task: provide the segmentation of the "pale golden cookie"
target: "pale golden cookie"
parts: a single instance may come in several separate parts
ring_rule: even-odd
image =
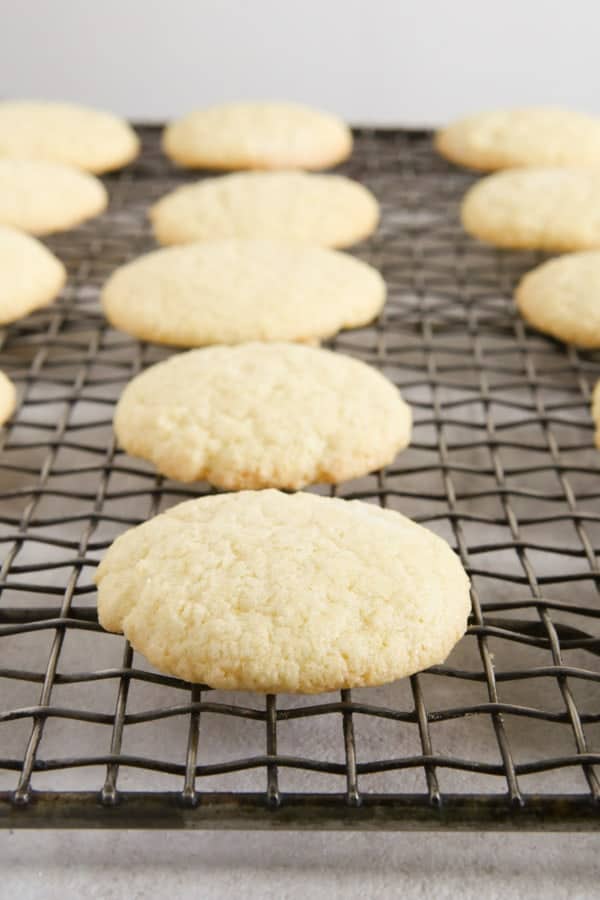
[[[133,129],[122,119],[110,113],[68,103],[28,101],[0,101],[0,156],[19,158],[47,160],[68,164],[98,174],[121,167],[136,157],[139,151],[139,141]]]
[[[273,490],[210,496],[183,503],[120,536],[107,552],[97,572],[99,622],[106,630],[124,633],[134,647],[162,672],[221,689],[311,693],[386,683],[443,662],[464,633],[470,608],[468,579],[459,560],[444,540],[398,513],[365,503],[303,494],[286,495]]]
[[[0,425],[3,425],[10,417],[14,410],[16,402],[16,392],[13,384],[4,373],[0,371]]]
[[[223,239],[160,250],[147,254],[116,270],[105,285],[102,295],[103,310],[114,326],[145,340],[189,347],[217,343],[231,344],[251,340],[314,341],[334,335],[341,329],[367,324],[381,311],[386,295],[385,283],[377,271],[354,257],[328,249],[304,246],[296,243],[261,239]]]
[[[172,160],[181,165],[225,170],[246,169],[322,169],[335,165],[348,157],[352,148],[352,136],[349,128],[336,116],[298,104],[275,102],[231,103],[195,111],[168,125],[163,134],[163,149]]]
[[[364,475],[392,462],[398,451],[407,446],[411,432],[411,412],[396,387],[375,369],[348,356],[298,344],[251,343],[228,347],[214,347],[177,355],[146,370],[128,384],[118,404],[113,425],[120,444],[131,455],[152,461],[161,473],[182,481],[206,480],[226,489],[277,487],[293,490],[315,482],[336,482]]]
[[[588,348],[600,348],[600,251],[587,251],[560,257],[544,263],[525,275],[517,287],[515,297],[517,305],[524,318],[536,328],[560,340]]]
[[[366,238],[376,229],[379,218],[379,207],[373,195],[362,184],[340,175],[324,175],[295,172],[244,172],[212,178],[180,187],[157,202],[149,212],[157,241],[165,245],[228,237],[284,239],[326,247],[345,247]]]
[[[462,220],[465,230],[474,237],[500,247],[519,249],[537,249],[553,252],[600,248],[600,171],[553,168],[549,169],[509,169],[481,179],[466,193],[462,207]]]
[[[76,227],[84,221],[103,212],[107,205],[107,193],[101,182],[94,176],[73,167],[48,161],[5,159],[0,158],[0,224],[9,225],[36,235],[44,235]]]
[[[65,267],[44,245],[34,238],[15,229],[0,225],[0,324],[5,324],[16,320],[36,309],[52,302],[64,285],[66,277]]]
[[[478,170],[492,170],[525,166],[600,167],[600,118],[565,109],[550,107],[533,107],[529,108],[487,111],[452,123],[438,132],[435,139],[435,146],[441,154],[454,163]]]

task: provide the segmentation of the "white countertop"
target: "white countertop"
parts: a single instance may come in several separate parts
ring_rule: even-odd
[[[350,833],[182,832],[55,832],[23,831],[0,834],[0,859],[2,866],[0,896],[17,900],[68,900],[72,897],[101,900],[200,897],[204,900],[238,897],[247,900],[285,900],[342,897],[346,900],[398,897],[425,900],[484,900],[540,897],[575,900],[600,896],[597,834]]]

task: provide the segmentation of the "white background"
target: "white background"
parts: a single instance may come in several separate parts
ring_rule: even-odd
[[[28,0],[0,0],[0,91],[1,95],[65,98],[103,106],[139,120],[163,119],[214,101],[244,98],[283,98],[312,103],[338,112],[353,122],[375,123],[432,124],[480,107],[535,102],[562,103],[600,113],[599,68],[600,3],[596,0],[377,0]]]

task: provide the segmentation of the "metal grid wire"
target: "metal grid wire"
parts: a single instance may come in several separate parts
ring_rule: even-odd
[[[566,348],[528,329],[515,312],[510,296],[517,277],[539,260],[535,254],[499,252],[471,242],[458,225],[458,200],[473,178],[436,158],[427,133],[358,131],[354,154],[343,170],[371,187],[383,205],[379,232],[355,252],[381,269],[390,290],[387,306],[374,326],[340,335],[331,345],[381,368],[400,387],[416,413],[412,446],[386,470],[328,491],[399,509],[441,534],[456,548],[473,581],[473,609],[469,630],[446,664],[387,687],[314,697],[279,697],[217,692],[158,674],[118,636],[105,634],[97,624],[92,576],[99,558],[116,535],[184,498],[210,492],[208,486],[171,483],[116,448],[111,428],[113,404],[130,377],[170,352],[110,330],[98,309],[98,290],[114,267],[153,247],[145,212],[148,204],[179,183],[199,176],[174,170],[158,151],[158,129],[141,128],[144,153],[134,166],[106,179],[112,202],[105,216],[47,242],[69,267],[69,283],[60,301],[1,332],[0,365],[19,385],[20,405],[4,436],[0,462],[0,539],[2,546],[0,621],[0,822],[11,827],[67,826],[592,828],[599,822],[600,706],[598,568],[600,471],[589,410],[590,390],[600,373],[600,355]]]

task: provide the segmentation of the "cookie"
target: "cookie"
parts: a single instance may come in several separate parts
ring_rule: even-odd
[[[126,122],[113,114],[73,104],[50,102],[24,101],[0,101],[0,157],[6,157],[48,160],[71,165],[98,174],[113,170],[125,165],[139,154],[139,142],[135,133]]]
[[[107,282],[102,294],[103,309],[112,325],[144,340],[187,347],[218,343],[231,344],[251,340],[313,341],[332,336],[342,329],[367,324],[380,312],[385,300],[385,283],[377,271],[358,259],[333,250],[305,246],[289,242],[255,239],[222,239],[160,250],[147,254],[116,270]]]
[[[313,693],[386,683],[443,662],[465,630],[470,609],[468,579],[459,560],[444,540],[398,513],[371,504],[301,493],[288,495],[273,490],[209,496],[185,502],[120,536],[110,547],[97,572],[99,622],[107,631],[120,632],[160,671],[219,689]]]
[[[163,136],[163,150],[178,165],[224,170],[247,169],[322,169],[335,165],[348,157],[352,149],[352,137],[350,129],[336,116],[293,103],[270,102],[232,103],[195,111],[172,123],[165,130]]]
[[[0,159],[0,223],[16,227],[35,235],[44,235],[73,228],[89,218],[99,214],[107,207],[107,193],[101,182],[94,176],[69,166],[53,162],[9,159]]]
[[[523,166],[576,167],[600,167],[600,118],[565,109],[550,107],[533,107],[528,108],[490,111],[471,116],[451,124],[437,133],[435,143],[437,150],[451,162],[473,169],[486,171]]]
[[[13,413],[16,403],[16,394],[14,386],[10,380],[4,373],[0,371],[0,425],[4,424]]]
[[[525,275],[517,287],[515,298],[518,308],[525,319],[536,328],[560,340],[586,348],[600,348],[600,251],[585,251],[556,258],[544,263]]]
[[[114,427],[120,445],[131,455],[152,461],[163,475],[182,481],[206,480],[226,489],[278,487],[292,490],[315,482],[337,482],[363,475],[390,463],[411,438],[411,412],[396,387],[375,369],[355,359],[326,350],[294,344],[272,343],[250,343],[229,347],[219,346],[177,355],[148,369],[129,382],[115,410]]]
[[[0,226],[0,324],[4,324],[17,320],[35,309],[49,304],[57,295],[64,285],[66,278],[66,271],[63,265],[45,246],[35,239],[15,229],[5,226]]]
[[[483,178],[467,192],[462,204],[462,220],[465,230],[474,237],[500,247],[520,249],[537,249],[553,252],[600,248],[600,171],[552,168],[544,169],[510,169]]]
[[[374,196],[361,184],[340,175],[322,175],[297,172],[244,172],[208,179],[178,188],[158,201],[149,212],[157,241],[166,245],[229,237],[284,239],[326,247],[345,247],[366,238],[376,229],[379,217],[379,208]]]

